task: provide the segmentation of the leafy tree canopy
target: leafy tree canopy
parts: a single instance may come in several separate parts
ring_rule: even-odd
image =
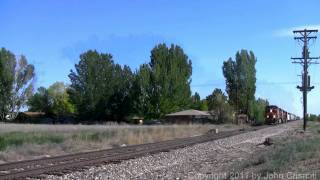
[[[233,118],[233,110],[231,106],[229,105],[227,97],[222,91],[221,89],[214,89],[214,90],[211,95],[207,96],[206,99],[206,100],[208,104],[208,108],[215,117],[216,118],[216,122],[220,123],[227,122],[227,121],[232,122]]]
[[[259,99],[250,102],[250,109],[249,114],[252,116],[250,117],[255,125],[260,125],[264,123],[265,121],[265,110],[267,105],[268,107],[269,103],[268,101],[264,99],[258,98]]]
[[[149,63],[151,70],[151,85],[153,90],[151,100],[154,112],[156,116],[162,116],[168,113],[178,111],[186,108],[190,106],[191,100],[191,92],[190,87],[192,71],[192,66],[191,61],[188,57],[184,52],[182,48],[178,46],[173,44],[169,47],[165,44],[160,44],[152,49],[151,54],[151,62]]]
[[[5,49],[6,48],[1,48],[0,53],[0,120],[11,120],[15,118],[22,107],[24,107],[28,98],[32,95],[33,87],[33,83],[35,75],[35,71],[34,66],[28,63],[26,57],[22,55],[17,60],[15,55],[11,52]]]
[[[69,96],[67,92],[67,86],[63,84],[65,83],[60,82],[56,82],[47,89],[43,87],[38,88],[37,92],[28,100],[29,111],[44,112],[49,116],[53,116],[58,118],[61,116],[71,115],[71,114],[75,113],[75,109],[74,105],[70,102],[70,100]]]
[[[119,64],[115,64],[111,54],[105,53],[99,53],[94,50],[90,50],[80,55],[80,59],[79,63],[75,65],[75,71],[71,70],[69,77],[71,81],[71,88],[69,92],[72,101],[75,105],[81,118],[87,120],[121,120],[131,112],[130,90],[132,86],[133,78],[133,74],[131,70],[128,66],[121,67]]]
[[[256,82],[256,71],[255,66],[257,59],[252,51],[248,52],[247,50],[242,50],[238,52],[237,51],[234,62],[231,57],[223,63],[222,71],[223,69],[223,74],[226,80],[226,91],[228,95],[230,104],[235,108],[237,112],[247,113],[251,116],[249,109],[251,104],[250,102],[255,100]]]

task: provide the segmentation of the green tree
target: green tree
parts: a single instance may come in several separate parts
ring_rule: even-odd
[[[34,95],[30,97],[27,103],[28,107],[29,107],[29,111],[34,112],[43,112],[47,114],[50,114],[51,112],[52,100],[47,89],[44,87],[39,87]]]
[[[147,64],[142,64],[138,70],[135,74],[133,82],[133,86],[130,93],[132,101],[133,111],[134,115],[144,116],[148,119],[155,117],[157,113],[155,112],[154,111],[153,106],[150,104],[154,101],[153,100],[152,98],[156,99],[154,95],[152,94],[154,93],[151,82],[151,70],[149,65]]]
[[[235,108],[237,112],[247,113],[250,117],[254,116],[249,112],[251,103],[251,101],[255,101],[256,81],[256,71],[255,66],[257,59],[252,51],[248,52],[247,50],[242,50],[236,53],[235,62],[230,58],[226,61],[224,63],[222,68],[224,76],[226,80],[226,92],[228,93],[230,104]]]
[[[11,94],[14,81],[14,76],[15,72],[14,69],[16,65],[15,55],[5,49],[3,47],[0,52],[0,105],[1,121],[5,120],[9,112],[9,107]]]
[[[223,67],[222,68],[226,83],[226,91],[228,95],[229,99],[229,103],[236,109],[234,110],[238,110],[240,109],[239,107],[238,84],[238,79],[236,66],[236,62],[231,59],[233,58],[229,58],[228,60],[223,63]]]
[[[317,121],[318,120],[318,116],[314,114],[309,114],[308,121]]]
[[[115,82],[113,93],[111,96],[107,105],[107,110],[108,108],[112,117],[110,117],[114,120],[120,121],[123,120],[132,113],[132,102],[134,97],[130,96],[131,90],[133,85],[134,75],[131,70],[128,66],[121,67],[121,66],[117,64],[115,65],[113,81]]]
[[[133,85],[134,75],[128,66],[121,67],[119,64],[115,64],[110,54],[99,53],[96,51],[90,50],[80,55],[80,59],[79,63],[75,65],[75,71],[71,70],[69,77],[71,81],[71,88],[69,92],[72,101],[77,107],[81,119],[90,120],[121,120],[126,116],[131,113],[131,106],[132,102],[130,98],[130,91]]]
[[[154,116],[162,116],[168,113],[178,111],[190,107],[191,99],[191,93],[190,86],[192,70],[191,60],[190,60],[181,47],[172,44],[169,48],[164,44],[158,44],[151,52],[151,60],[150,64],[151,72],[151,83],[152,89],[151,96],[152,94],[151,100],[152,110],[156,115]]]
[[[270,103],[266,100],[260,98],[256,99],[258,100],[250,101],[250,110],[249,114],[251,115],[250,119],[252,119],[253,124],[258,125],[260,125],[264,123],[265,121],[265,112],[266,106],[270,105],[268,104]]]
[[[206,99],[202,99],[204,100],[201,100],[200,110],[203,111],[208,111],[209,107],[208,109],[208,104]]]
[[[59,120],[59,117],[72,114],[75,112],[75,107],[70,101],[69,94],[68,96],[67,90],[67,86],[63,85],[65,84],[61,82],[56,82],[48,88],[48,95],[50,98],[51,107],[51,111]]]
[[[215,89],[212,94],[206,97],[206,100],[208,104],[208,108],[215,117],[216,122],[221,123],[228,122],[232,122],[233,118],[233,111],[231,106],[229,105],[227,97],[222,91],[221,89]]]
[[[197,110],[204,111],[208,111],[208,104],[206,99],[202,99],[201,101],[200,95],[196,92],[195,93],[191,98],[192,102],[191,108]]]
[[[238,82],[238,89],[240,93],[238,93],[239,99],[240,111],[244,112],[248,114],[252,117],[252,115],[249,111],[250,107],[250,102],[255,100],[256,82],[256,69],[255,71],[256,58],[252,51],[249,52],[249,54],[246,50],[242,50],[239,52],[237,52],[236,57],[237,70]]]
[[[11,120],[15,118],[22,107],[24,107],[28,98],[32,95],[34,76],[35,78],[34,66],[28,63],[26,57],[22,55],[17,60],[15,55],[9,51],[4,48],[1,48],[0,53],[0,116],[1,120],[9,119]]]
[[[65,84],[61,82],[56,82],[47,89],[43,87],[38,88],[37,92],[28,100],[29,111],[33,111],[44,112],[49,116],[52,116],[58,119],[62,116],[70,115],[74,113],[75,113],[75,109],[74,105],[70,102],[70,100],[69,96],[67,92],[67,86],[63,85]]]
[[[111,54],[107,54],[99,53],[95,51],[90,50],[80,55],[80,59],[79,63],[75,65],[75,71],[71,70],[69,77],[71,82],[71,86],[72,90],[69,90],[72,102],[76,105],[78,110],[79,114],[82,119],[91,119],[97,120],[106,119],[106,115],[112,113],[107,108],[107,104],[114,91],[115,82],[113,78],[113,73],[114,65]]]
[[[196,91],[195,94],[191,97],[192,101],[192,108],[198,110],[200,110],[202,105],[202,102],[200,96]]]

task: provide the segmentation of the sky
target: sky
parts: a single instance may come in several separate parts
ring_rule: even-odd
[[[300,83],[300,79],[297,75],[301,73],[302,67],[291,63],[290,57],[301,56],[301,44],[293,40],[292,30],[297,29],[311,28],[320,29],[320,0],[307,0],[303,2],[296,0],[226,0],[222,1],[202,0],[195,1],[177,0],[160,0],[156,1],[144,0],[67,0],[27,0],[0,0],[0,47],[4,47],[17,55],[25,55],[30,63],[35,65],[37,77],[36,82],[36,87],[43,86],[47,87],[57,81],[70,83],[68,76],[70,71],[79,60],[79,55],[89,49],[95,49],[100,52],[112,54],[116,63],[123,65],[127,64],[135,71],[140,64],[149,62],[151,49],[158,43],[176,44],[182,47],[192,61],[193,69],[191,88],[193,93],[198,91],[203,99],[216,88],[225,89],[225,82],[222,72],[223,61],[235,56],[236,52],[242,49],[252,50],[257,57],[257,85],[256,96],[266,99],[272,104],[277,105],[290,112],[300,115],[302,114],[302,95],[295,87]],[[308,94],[308,107],[310,113],[320,114],[320,65],[314,65],[310,67],[311,82],[316,88]],[[320,56],[320,40],[310,43],[311,56]]]

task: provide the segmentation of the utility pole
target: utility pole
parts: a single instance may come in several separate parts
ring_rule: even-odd
[[[317,38],[314,34],[318,32],[318,30],[309,30],[305,29],[303,30],[297,30],[293,31],[294,35],[295,35],[294,39],[303,42],[303,44],[302,57],[300,57],[290,58],[294,61],[291,63],[297,63],[302,65],[303,67],[302,80],[302,86],[297,86],[297,87],[303,94],[303,121],[304,119],[303,127],[304,131],[306,130],[307,120],[308,115],[307,112],[307,93],[313,89],[314,89],[314,86],[310,86],[310,77],[308,74],[308,69],[309,65],[313,64],[317,64],[319,63],[315,60],[320,58],[318,57],[310,57],[309,54],[310,54],[308,46],[309,42],[311,39],[315,39]]]

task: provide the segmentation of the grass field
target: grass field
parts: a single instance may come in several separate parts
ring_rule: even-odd
[[[117,147],[127,145],[146,143],[198,135],[205,133],[209,130],[217,128],[221,131],[234,129],[239,127],[232,125],[202,125],[198,124],[190,125],[164,125],[146,126],[124,125],[44,125],[22,124],[0,124],[0,163],[5,162],[36,158],[59,155],[70,153],[103,149]]]
[[[239,171],[252,171],[256,174],[260,174],[264,176],[274,173],[280,174],[293,173],[300,173],[311,174],[316,173],[320,178],[320,122],[309,122],[307,131],[303,132],[300,130],[295,132],[290,136],[285,138],[275,139],[274,144],[270,147],[262,152],[253,154],[252,157],[244,161],[240,166]]]

